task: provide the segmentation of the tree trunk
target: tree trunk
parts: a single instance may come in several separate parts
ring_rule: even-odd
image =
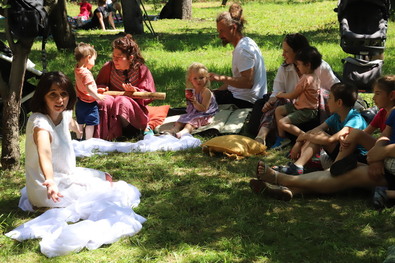
[[[139,0],[121,0],[123,16],[123,22],[125,30],[125,33],[134,34],[142,34],[144,33],[143,22],[143,17],[141,9]]]
[[[69,24],[67,19],[66,0],[58,0],[50,12],[49,19],[49,24],[51,28],[51,32],[54,40],[56,44],[58,50],[61,49],[67,49],[72,50],[76,47],[76,43],[74,34],[73,34],[71,25]]]
[[[8,88],[2,92],[3,112],[2,125],[3,129],[1,162],[3,169],[18,169],[20,162],[19,135],[19,120],[21,101],[23,82],[26,68],[26,64],[34,39],[27,39],[25,40],[20,40],[16,43],[10,45],[13,52],[13,58],[8,86]]]
[[[2,119],[2,143],[1,164],[3,169],[15,169],[19,167],[20,161],[19,136],[19,120],[21,103],[22,91],[26,68],[26,64],[34,39],[20,39],[15,43],[10,31],[7,19],[6,18],[5,29],[7,40],[13,53],[13,58],[8,85],[2,78],[0,81],[3,106]],[[48,0],[49,25],[51,25],[52,33],[58,49],[73,49],[76,45],[74,35],[71,30],[71,27],[67,21],[66,0]],[[5,13],[7,17],[7,10]]]
[[[176,18],[183,19],[191,19],[192,17],[192,0],[175,0],[175,14]]]

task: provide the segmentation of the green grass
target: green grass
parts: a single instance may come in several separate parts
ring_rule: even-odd
[[[380,213],[371,209],[369,191],[356,190],[330,195],[307,195],[295,197],[291,202],[287,203],[252,194],[247,183],[254,175],[258,156],[236,161],[223,157],[208,157],[200,148],[186,151],[124,154],[120,153],[78,159],[78,165],[108,171],[118,180],[124,180],[138,187],[142,194],[141,203],[135,211],[148,219],[141,232],[130,238],[124,238],[115,243],[93,251],[84,250],[78,253],[49,260],[39,252],[39,240],[31,240],[20,243],[0,235],[0,262],[271,262],[383,262],[387,247],[395,244],[394,231],[395,214],[391,208]],[[232,47],[221,47],[215,28],[215,18],[218,13],[227,9],[220,6],[220,1],[194,3],[192,21],[168,20],[151,21],[158,37],[154,38],[148,33],[135,36],[157,84],[157,90],[167,92],[167,101],[155,101],[154,105],[169,104],[173,107],[184,106],[183,90],[186,67],[193,61],[203,62],[213,72],[230,74]],[[261,48],[268,73],[268,82],[270,89],[276,72],[282,60],[280,46],[285,33],[303,32],[319,50],[337,73],[342,71],[341,59],[348,56],[340,49],[336,16],[333,10],[337,1],[273,1],[244,1],[244,13],[248,22],[245,33],[256,41]],[[0,232],[4,233],[37,216],[37,213],[24,213],[18,209],[19,191],[24,185],[24,172],[22,168],[15,171],[0,171]],[[92,43],[98,51],[99,55],[93,71],[96,75],[102,64],[110,58],[110,42],[117,37],[116,32],[77,31],[77,40]],[[51,39],[48,45],[49,70],[62,70],[73,79],[73,54],[58,51]],[[390,22],[385,55],[384,74],[394,73],[394,35],[392,29],[395,24]],[[284,164],[286,151],[270,153],[265,159],[270,164]],[[40,42],[36,41],[30,58],[40,67]],[[79,9],[69,5],[69,15],[76,15]],[[149,4],[145,4],[149,14],[159,13]],[[0,32],[3,28],[4,20],[0,20]],[[21,168],[25,162],[22,151]],[[23,150],[24,135],[20,143]]]

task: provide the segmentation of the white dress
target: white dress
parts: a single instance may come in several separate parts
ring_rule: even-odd
[[[7,233],[7,236],[20,241],[27,239],[42,238],[40,245],[42,253],[49,257],[57,256],[78,251],[85,247],[89,249],[95,249],[104,244],[113,243],[121,237],[134,235],[140,230],[145,219],[134,212],[133,208],[140,203],[140,193],[137,188],[123,181],[111,183],[105,180],[105,173],[97,170],[77,167],[69,129],[69,124],[72,117],[71,111],[64,111],[62,122],[56,126],[46,114],[34,113],[29,118],[26,131],[26,187],[21,191],[22,195],[20,200],[19,207],[24,210],[33,211],[32,205],[39,207],[60,207],[49,210],[32,220]],[[47,198],[46,189],[42,184],[44,179],[38,160],[37,147],[33,139],[33,131],[36,126],[49,131],[51,138],[51,147],[55,182],[58,186],[60,193],[64,196],[61,201],[56,203]]]

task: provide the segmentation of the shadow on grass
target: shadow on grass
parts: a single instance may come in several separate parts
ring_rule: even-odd
[[[300,196],[287,203],[251,193],[247,182],[254,176],[258,156],[237,161],[222,157],[211,157],[201,153],[201,148],[186,151],[124,154],[120,153],[81,159],[78,164],[89,168],[89,163],[101,160],[102,165],[96,165],[96,168],[111,172],[115,179],[124,180],[136,186],[142,192],[141,203],[135,211],[148,219],[140,233],[130,238],[130,244],[135,250],[136,258],[146,258],[164,260],[162,256],[173,253],[184,253],[188,254],[196,252],[195,262],[199,262],[199,253],[214,253],[217,262],[250,262],[268,259],[273,262],[378,262],[384,258],[385,250],[391,243],[394,226],[394,216],[390,210],[379,213],[370,210],[367,205],[368,195],[364,192],[350,192],[324,196],[320,195]],[[15,210],[17,197],[0,200],[0,207],[13,213],[7,222],[7,231],[20,222],[36,216]],[[12,244],[16,252],[22,255],[38,244],[33,241]],[[111,161],[117,154],[116,165]]]
[[[158,158],[166,158],[166,165],[148,162],[144,168],[131,166],[124,174],[133,174],[127,181],[136,182],[142,193],[142,201],[136,211],[148,219],[140,233],[130,239],[132,247],[141,246],[141,258],[148,253],[153,258],[166,251],[177,251],[187,246],[203,251],[215,251],[219,256],[226,250],[234,261],[249,262],[267,257],[273,262],[310,262],[329,262],[331,258],[335,262],[374,262],[383,257],[383,252],[390,243],[391,235],[387,230],[394,229],[393,219],[387,214],[380,214],[370,210],[366,203],[368,196],[365,192],[342,193],[334,195],[295,197],[289,204],[251,193],[248,182],[255,169],[256,158],[232,161],[226,158],[211,158],[202,154],[196,154],[196,150],[172,153],[166,157],[167,153],[160,153]]]

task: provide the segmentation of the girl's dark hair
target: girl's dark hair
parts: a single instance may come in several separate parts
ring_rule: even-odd
[[[284,39],[284,43],[285,41],[292,49],[295,53],[306,47],[310,46],[308,41],[306,37],[304,35],[297,33],[293,34],[287,34]]]
[[[123,37],[118,38],[113,41],[112,44],[112,49],[118,49],[124,54],[125,54],[130,61],[130,68],[135,69],[137,69],[140,65],[145,63],[145,61],[141,54],[139,47],[130,34],[128,34]],[[131,58],[133,55],[133,59]]]
[[[358,97],[358,90],[355,86],[349,85],[342,83],[337,83],[332,86],[330,90],[333,95],[335,100],[337,100],[341,99],[345,107],[350,108],[354,107],[354,105]]]
[[[68,77],[63,73],[59,71],[49,72],[42,75],[33,96],[31,100],[30,105],[32,112],[39,112],[44,114],[48,114],[47,106],[45,100],[45,96],[50,90],[52,85],[56,85],[62,90],[68,92],[69,98],[68,105],[66,106],[66,110],[73,110],[74,106],[76,102],[76,92],[72,83]]]
[[[304,65],[310,63],[310,67],[313,71],[318,68],[321,64],[322,60],[322,56],[316,48],[311,46],[309,46],[304,48],[303,48],[297,52],[296,57],[295,55],[295,60],[302,61]]]
[[[223,20],[227,23],[226,24],[230,26],[234,24],[236,27],[237,32],[242,33],[244,26],[247,22],[244,18],[243,14],[243,10],[241,6],[239,4],[233,3],[229,8],[229,12],[223,12],[218,15],[216,21],[217,23]]]
[[[373,86],[377,85],[380,89],[388,93],[388,94],[395,90],[395,75],[387,75],[381,77],[376,80]]]

